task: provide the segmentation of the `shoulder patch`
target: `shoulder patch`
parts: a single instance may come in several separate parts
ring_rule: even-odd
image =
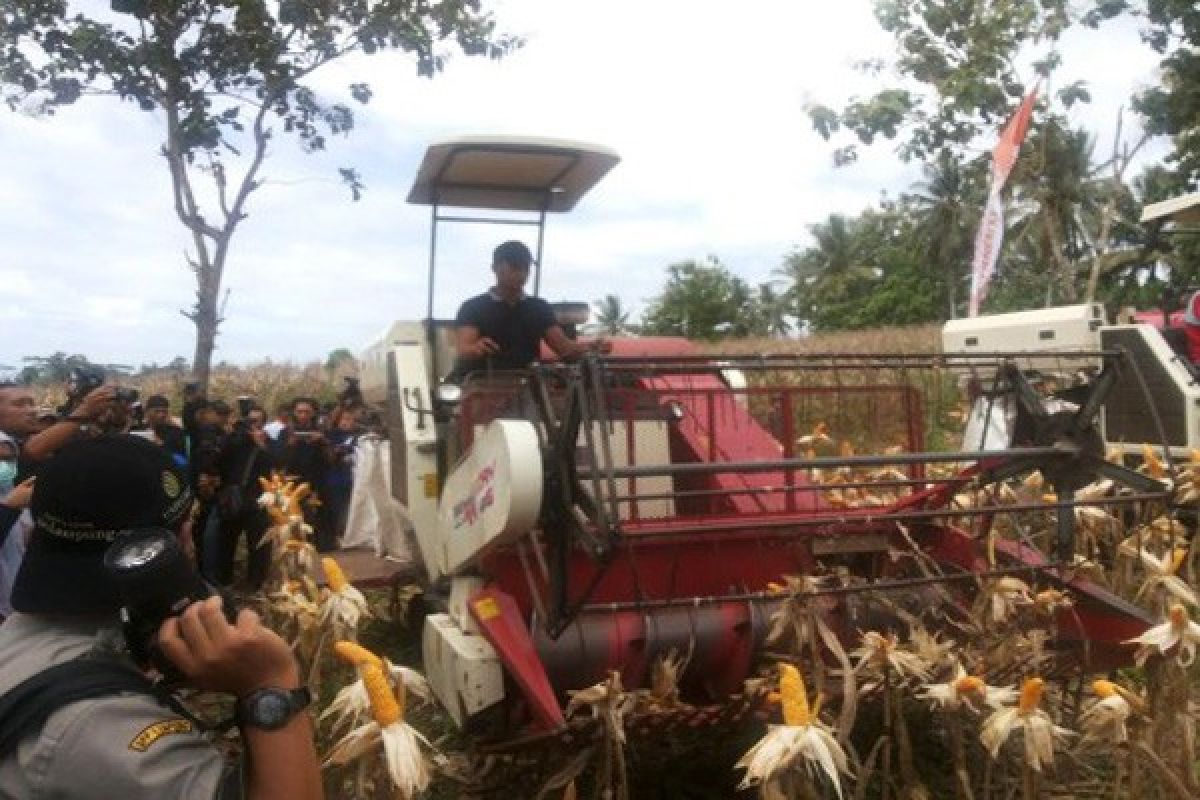
[[[183,718],[171,718],[151,724],[138,733],[129,743],[129,749],[138,752],[144,752],[157,741],[166,735],[188,733],[192,732],[195,728],[192,722]]]

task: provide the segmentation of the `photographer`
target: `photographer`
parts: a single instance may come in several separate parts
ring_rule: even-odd
[[[147,397],[144,406],[144,423],[139,430],[153,435],[153,440],[164,448],[171,454],[177,465],[183,466],[187,464],[187,440],[185,431],[171,421],[168,399],[164,395],[157,394]]]
[[[347,376],[345,380],[346,386],[330,416],[330,429],[328,435],[332,457],[332,462],[327,472],[321,493],[323,504],[321,511],[324,518],[322,524],[330,533],[331,541],[338,542],[344,534],[352,495],[355,457],[359,435],[363,432],[361,420],[364,409],[362,394],[357,379]]]
[[[129,429],[131,419],[130,406],[138,400],[138,391],[130,388],[103,385],[104,374],[92,368],[76,368],[71,371],[67,384],[67,403],[61,408],[58,421],[28,439],[23,449],[23,456],[33,462],[44,461],[65,444],[77,438],[105,433],[123,433]]]
[[[217,465],[220,483],[215,499],[216,524],[210,521],[205,530],[205,541],[202,546],[204,575],[213,583],[223,586],[231,585],[237,543],[244,533],[247,542],[248,562],[247,580],[251,591],[259,588],[265,580],[271,558],[270,546],[258,546],[268,526],[266,511],[257,504],[262,491],[259,480],[270,476],[273,464],[265,431],[265,412],[248,397],[238,397],[238,406],[240,417],[222,443]]]
[[[309,398],[298,398],[293,401],[292,410],[293,425],[281,433],[280,465],[287,473],[308,484],[315,494],[319,495],[324,491],[325,477],[334,457],[329,441],[316,422],[317,403]],[[333,533],[325,524],[325,515],[311,512],[311,508],[306,508],[305,517],[314,530],[315,544],[320,552],[328,552],[335,549]]]
[[[108,546],[134,529],[157,526],[186,537],[191,495],[168,455],[151,443],[131,436],[102,436],[68,445],[44,468],[32,495],[35,529],[12,596],[17,613],[0,626],[0,704],[27,696],[31,680],[45,685],[40,720],[14,730],[15,713],[0,717],[0,729],[15,742],[0,755],[0,798],[227,798],[320,800],[322,791],[310,716],[305,712],[298,667],[287,644],[245,609],[230,623],[217,596],[190,605],[158,626],[157,648],[187,686],[235,695],[245,753],[240,764],[229,764],[178,701],[161,688],[63,693],[58,687],[83,675],[122,673],[140,681],[119,623],[119,585],[103,563]],[[263,698],[279,701],[271,714]]]

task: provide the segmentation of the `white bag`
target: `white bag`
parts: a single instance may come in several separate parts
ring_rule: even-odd
[[[413,555],[409,542],[409,532],[413,528],[405,506],[393,497],[390,485],[390,443],[376,436],[364,436],[359,438],[356,449],[353,486],[346,529],[342,542],[343,548],[370,547],[380,556],[386,556],[405,561],[412,561]]]

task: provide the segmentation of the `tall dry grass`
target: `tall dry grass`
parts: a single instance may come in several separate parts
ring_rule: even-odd
[[[213,369],[207,396],[211,399],[223,399],[232,405],[237,397],[245,395],[254,398],[271,413],[277,406],[289,403],[296,397],[314,398],[320,403],[331,402],[344,387],[343,376],[355,374],[351,366],[344,364],[331,372],[318,362],[303,364],[266,361],[242,366],[223,365]],[[183,386],[192,379],[188,373],[163,371],[146,375],[121,378],[116,383],[138,389],[143,399],[152,394],[166,395],[175,411],[181,409]],[[65,388],[61,385],[36,387],[39,405],[57,407],[65,401]]]

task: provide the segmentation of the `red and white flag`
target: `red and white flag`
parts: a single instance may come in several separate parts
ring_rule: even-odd
[[[1038,89],[1036,85],[1024,99],[1014,115],[1006,125],[994,150],[988,198],[975,242],[968,316],[977,316],[994,273],[1003,240],[1004,220],[1001,192],[1011,172],[1028,129]]]

